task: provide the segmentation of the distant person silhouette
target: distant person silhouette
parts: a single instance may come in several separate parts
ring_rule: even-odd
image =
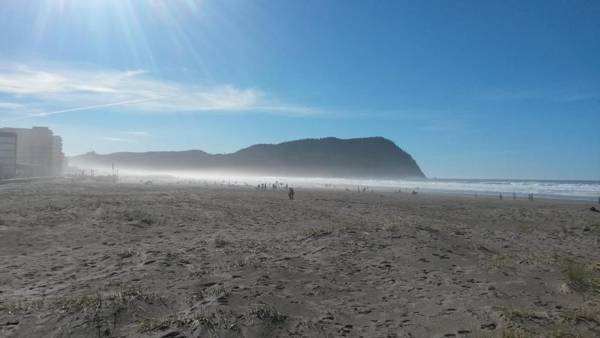
[[[290,200],[294,200],[294,193],[295,193],[293,188],[289,187],[288,192],[288,196]]]

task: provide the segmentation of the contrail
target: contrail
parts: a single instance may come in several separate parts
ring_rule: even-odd
[[[78,111],[91,110],[101,108],[131,104],[143,103],[144,102],[152,101],[164,98],[165,97],[154,97],[156,98],[151,98],[132,100],[118,102],[112,103],[87,106],[67,109],[48,112],[33,114],[28,115],[0,121],[2,123],[20,120],[38,117],[42,117],[61,114],[71,112]]]

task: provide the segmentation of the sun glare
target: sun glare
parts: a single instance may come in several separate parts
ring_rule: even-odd
[[[189,33],[182,24],[189,17],[201,13],[200,9],[203,1],[199,0],[147,0],[143,1],[121,0],[45,0],[33,10],[37,11],[34,25],[34,44],[40,45],[46,43],[51,39],[55,40],[57,31],[61,37],[73,34],[80,34],[85,35],[90,47],[99,55],[106,54],[108,58],[114,52],[113,41],[116,35],[127,41],[126,46],[128,54],[134,66],[145,67],[152,71],[157,70],[154,53],[148,37],[158,31],[163,36],[162,40],[180,49],[182,53],[194,60],[201,69],[205,68],[200,59],[197,50],[198,40],[193,43]],[[199,18],[206,17],[200,14]]]

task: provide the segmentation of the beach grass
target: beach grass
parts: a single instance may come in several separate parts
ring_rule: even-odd
[[[579,292],[585,292],[600,293],[600,277],[595,264],[586,263],[573,260],[565,260],[562,274],[564,282],[573,290]]]
[[[247,312],[247,316],[251,318],[252,317],[256,318],[263,321],[267,321],[273,323],[281,323],[285,321],[288,317],[273,306],[265,304],[261,304],[252,308]]]

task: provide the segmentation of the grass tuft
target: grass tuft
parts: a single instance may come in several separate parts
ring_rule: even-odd
[[[502,338],[537,338],[540,336],[536,336],[525,330],[521,328],[506,328],[502,333]]]
[[[90,312],[95,311],[101,306],[102,301],[101,297],[98,293],[97,295],[83,295],[58,298],[54,303],[61,311],[69,313],[74,313],[81,312],[86,313]]]
[[[28,302],[18,302],[14,303],[0,304],[0,312],[5,312],[11,315],[29,313],[38,310],[42,309],[44,307],[45,303],[43,299],[38,299],[40,300],[36,300]]]
[[[126,307],[135,301],[140,301],[150,304],[163,300],[158,294],[144,292],[141,288],[127,288],[109,294],[104,296],[99,293],[95,294],[86,294],[71,296],[66,296],[49,299],[41,299],[30,301],[26,301],[8,304],[0,304],[0,312],[7,312],[10,314],[18,314],[27,313],[40,310],[44,308],[52,308],[62,312],[71,313],[95,313],[99,311],[103,308],[112,307]]]
[[[331,234],[334,232],[334,228],[331,226],[322,226],[324,227],[306,229],[303,234],[305,238],[318,238],[326,236]]]
[[[581,322],[590,323],[600,324],[600,306],[596,306],[584,305],[584,306],[577,308],[573,310],[568,310],[561,313],[561,318],[564,323],[573,324],[571,325],[577,324]]]
[[[146,333],[165,330],[171,328],[185,328],[196,329],[201,327],[210,330],[214,330],[219,327],[229,327],[229,321],[224,317],[224,313],[220,312],[214,313],[209,313],[202,311],[188,314],[181,314],[160,319],[144,319],[138,322],[138,331],[141,333]]]
[[[138,331],[141,333],[146,333],[156,331],[160,331],[168,329],[172,326],[174,320],[167,318],[162,320],[156,319],[143,319],[138,322]]]
[[[158,294],[154,293],[148,293],[144,291],[140,288],[135,288],[133,287],[131,288],[122,289],[111,294],[106,297],[107,300],[116,305],[126,306],[127,305],[134,301],[142,301],[148,304],[152,304],[156,302],[163,300]]]
[[[539,312],[532,310],[523,310],[519,309],[505,310],[503,314],[505,318],[507,326],[502,332],[502,338],[586,338],[591,336],[583,334],[578,331],[578,324],[582,322],[587,323],[600,324],[600,309],[592,303],[593,306],[588,305],[574,310],[566,310],[559,314],[557,318],[544,312]],[[543,323],[545,333],[531,331],[523,327],[532,322],[538,326]]]
[[[509,268],[513,268],[515,263],[514,264],[514,260],[512,256],[507,254],[494,254],[490,259],[489,264],[489,268],[493,270],[497,270]]]
[[[525,321],[545,319],[549,319],[548,313],[542,312],[538,312],[533,310],[525,309],[527,310],[517,309],[513,309],[511,310],[505,311],[505,315],[509,320],[513,322],[517,321],[521,322]]]
[[[261,305],[254,307],[248,311],[247,315],[252,318],[256,318],[263,321],[267,321],[273,323],[281,323],[287,320],[288,316],[282,313],[272,306],[271,305],[261,304]]]
[[[224,286],[220,285],[216,285],[208,288],[203,291],[202,293],[205,298],[207,297],[211,297],[220,298],[227,297],[231,295],[231,290],[224,287]]]
[[[573,290],[580,292],[589,292],[600,293],[600,279],[596,270],[596,265],[588,264],[571,260],[567,260],[564,264],[563,274],[563,278],[566,284]]]

